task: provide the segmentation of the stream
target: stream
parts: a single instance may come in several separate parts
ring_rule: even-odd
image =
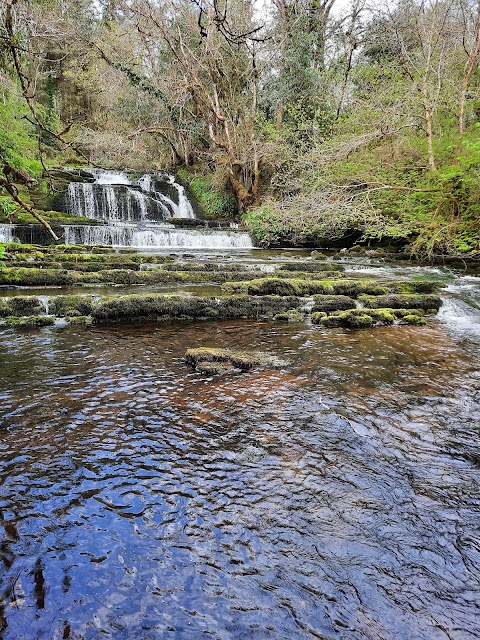
[[[446,278],[440,316],[425,327],[399,326],[357,330],[318,328],[309,324],[235,321],[168,323],[82,329],[58,327],[27,331],[0,330],[0,636],[3,640],[58,639],[186,639],[471,640],[480,638],[480,372],[480,278],[445,270],[344,260],[346,268],[402,278],[414,275]],[[277,358],[278,366],[241,374],[205,377],[185,365],[184,350],[199,345],[261,351]],[[268,269],[268,262],[298,253],[241,251],[233,259]],[[201,254],[204,260],[226,260],[225,255]]]

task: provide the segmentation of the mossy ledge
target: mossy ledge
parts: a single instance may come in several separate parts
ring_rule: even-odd
[[[106,265],[99,271],[91,271],[88,264],[79,264],[79,270],[73,264],[68,269],[25,267],[0,267],[0,285],[29,286],[68,286],[90,284],[144,285],[149,284],[169,284],[186,283],[195,284],[210,283],[221,284],[227,282],[243,281],[239,290],[243,289],[246,280],[258,280],[258,272],[222,271],[174,271],[155,268],[140,270],[113,268]],[[302,277],[308,278],[309,274],[300,273],[296,274],[301,282]],[[333,274],[327,271],[323,276],[328,277]]]
[[[312,309],[312,313],[317,312],[324,312],[341,311],[355,308],[356,304],[355,300],[347,296],[339,295],[316,295],[313,297],[314,301],[314,305]]]
[[[316,312],[312,313],[312,323],[320,326],[327,327],[368,328],[368,327],[392,325],[397,321],[401,324],[426,324],[425,311],[422,309],[401,309],[384,308],[380,309],[352,309],[344,311],[338,311],[329,315],[325,312]]]
[[[296,260],[292,262],[283,264],[278,269],[278,271],[301,271],[310,273],[327,271],[334,272],[343,272],[346,268],[338,263],[330,262],[302,261]]]
[[[282,296],[297,295],[311,295],[315,294],[334,295],[356,296],[360,294],[381,295],[388,294],[391,289],[387,286],[381,285],[376,282],[364,280],[316,280],[286,279],[274,277],[267,277],[249,281],[227,282],[222,285],[222,289],[233,292],[244,292],[250,295],[278,295]]]
[[[185,361],[199,371],[210,375],[224,373],[230,368],[247,371],[261,364],[262,360],[259,354],[249,353],[242,351],[233,351],[229,349],[204,347],[188,349],[185,354]]]
[[[17,316],[35,316],[46,312],[46,308],[42,301],[36,297],[26,296],[16,296],[8,298],[0,298],[0,317]]]
[[[430,294],[421,295],[419,294],[394,294],[390,295],[382,295],[378,296],[364,295],[360,295],[359,299],[367,309],[373,309],[390,308],[393,309],[434,309],[438,310],[442,305],[442,300],[439,296]]]
[[[41,327],[50,326],[55,323],[55,317],[53,316],[41,315],[43,316],[23,316],[25,317],[12,316],[5,318],[4,322],[6,326],[10,327],[19,328],[37,328]]]
[[[273,296],[254,297],[248,296],[233,296],[222,298],[212,298],[172,295],[152,294],[150,295],[130,295],[100,300],[93,310],[93,317],[97,323],[125,322],[142,320],[157,321],[176,319],[194,320],[233,319],[251,319],[270,318],[278,313],[300,307],[303,302],[302,298]]]
[[[0,325],[12,327],[35,327],[53,325],[56,317],[63,318],[71,325],[81,325],[147,322],[160,322],[176,320],[231,320],[240,319],[302,322],[307,315],[306,306],[309,300],[298,296],[259,296],[237,295],[221,297],[199,297],[183,295],[151,294],[144,295],[137,294],[96,299],[94,296],[54,296],[48,299],[48,311],[41,299],[24,297],[0,298]],[[313,324],[325,327],[369,327],[395,324],[426,324],[426,316],[437,314],[437,310],[428,299],[428,308],[415,307],[395,308],[364,308],[334,309],[339,303],[332,297],[320,296],[331,300],[314,303],[311,319]],[[356,301],[347,298],[349,304]],[[43,315],[34,315],[34,310]]]
[[[53,297],[49,303],[49,312],[54,314],[59,317],[74,317],[87,316],[91,315],[93,309],[92,296],[86,296],[66,295]]]

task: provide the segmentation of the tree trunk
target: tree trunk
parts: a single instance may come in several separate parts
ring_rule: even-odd
[[[462,85],[459,96],[458,107],[458,123],[459,143],[457,149],[457,156],[461,152],[465,128],[465,107],[469,84],[474,71],[478,66],[480,51],[480,0],[477,5],[477,12],[475,25],[474,40],[472,44],[464,70]]]

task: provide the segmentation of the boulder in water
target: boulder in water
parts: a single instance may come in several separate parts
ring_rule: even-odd
[[[185,359],[187,363],[193,366],[196,370],[204,373],[215,374],[224,373],[230,369],[234,369],[245,372],[262,363],[261,357],[257,354],[221,348],[200,347],[198,348],[188,349],[185,354]]]
[[[305,318],[304,313],[296,309],[290,309],[290,310],[276,314],[273,319],[277,321],[296,322],[302,322]]]
[[[5,324],[10,327],[21,328],[33,328],[53,325],[55,322],[55,316],[26,316],[22,317],[10,316],[5,319]]]

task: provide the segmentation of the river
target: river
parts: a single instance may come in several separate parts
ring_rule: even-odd
[[[480,637],[480,466],[479,279],[440,270],[403,267],[382,267],[391,278],[417,273],[449,277],[443,312],[426,327],[400,326],[358,330],[322,329],[309,324],[237,321],[104,327],[85,330],[60,326],[27,332],[1,331],[0,441],[1,525],[0,570],[2,639],[223,639],[472,640]],[[183,360],[186,348],[204,345],[263,351],[276,358],[277,366],[247,373],[207,377],[191,370]],[[373,268],[359,260],[348,265],[356,271]]]

